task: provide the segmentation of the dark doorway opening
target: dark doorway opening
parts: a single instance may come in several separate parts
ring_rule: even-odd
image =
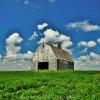
[[[48,69],[48,62],[38,62],[38,69]]]

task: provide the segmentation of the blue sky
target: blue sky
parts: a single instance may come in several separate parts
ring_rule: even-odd
[[[94,53],[99,55],[100,53],[100,40],[98,43],[97,41],[100,37],[100,0],[1,0],[0,3],[0,54],[4,54],[5,56],[6,50],[6,44],[7,46],[6,40],[11,34],[15,32],[19,33],[20,37],[24,38],[23,39],[23,40],[20,45],[21,45],[21,53],[25,53],[28,51],[36,52],[35,51],[38,45],[37,42],[38,41],[42,38],[43,38],[43,32],[47,29],[52,28],[50,29],[56,30],[60,33],[66,35],[70,37],[73,44],[71,47],[73,49],[72,54],[73,58],[77,58],[84,55],[87,56],[86,53],[79,53],[82,48],[83,50],[88,48],[89,51],[87,52],[94,52]],[[85,46],[81,45],[79,46],[84,46],[79,48],[77,45],[81,42],[79,41],[85,41],[87,42],[92,41],[96,42],[96,46],[92,47]],[[38,30],[37,25],[44,23],[44,22],[50,24],[46,28],[42,30]],[[29,39],[35,31],[36,32],[37,32],[39,36],[37,38],[30,40]],[[91,30],[86,31],[84,28],[84,22],[86,22],[87,27],[92,28]],[[73,28],[70,24],[71,23],[76,23],[76,26],[76,27]],[[83,23],[79,26],[77,26],[78,25],[80,24],[81,21]]]

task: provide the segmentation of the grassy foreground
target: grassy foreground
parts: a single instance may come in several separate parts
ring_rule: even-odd
[[[33,71],[31,72],[0,72],[0,100],[100,100],[100,72],[96,72],[74,71]]]

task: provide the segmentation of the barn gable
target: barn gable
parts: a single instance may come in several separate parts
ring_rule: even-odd
[[[48,62],[48,67],[49,65],[48,69],[57,69],[57,64],[56,57],[50,46],[50,45],[44,43],[40,45],[37,49],[34,55],[33,60],[33,69],[38,69],[38,67],[39,63],[44,62]],[[47,68],[46,67],[46,69],[47,69]]]
[[[33,58],[35,58],[32,60],[41,60],[39,61],[45,60],[56,59],[56,56],[52,50],[52,49],[50,45],[46,44],[44,44],[44,43],[40,45],[37,49],[35,53]]]

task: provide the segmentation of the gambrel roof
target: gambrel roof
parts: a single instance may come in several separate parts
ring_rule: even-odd
[[[54,46],[50,44],[47,45],[51,45],[50,46],[52,49],[57,59],[60,59],[69,61],[73,62],[73,60],[71,58],[70,54],[66,51],[60,48]]]

